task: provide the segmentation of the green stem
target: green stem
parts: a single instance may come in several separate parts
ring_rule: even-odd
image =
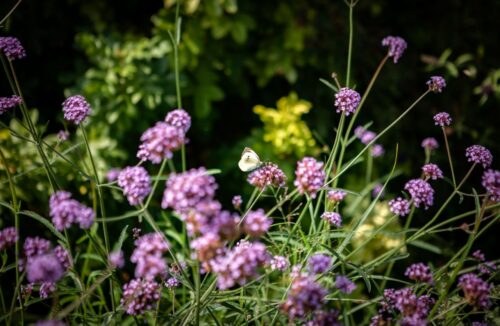
[[[354,5],[352,0],[351,0],[349,6],[349,38],[348,49],[347,62],[346,83],[346,87],[349,87],[350,82],[351,68],[352,53],[353,41],[353,13]]]
[[[447,137],[446,132],[444,127],[442,127],[443,134],[445,142],[445,145],[446,149],[451,172],[453,184],[454,188],[456,188],[456,182],[454,170],[452,161],[451,154],[449,146]]]

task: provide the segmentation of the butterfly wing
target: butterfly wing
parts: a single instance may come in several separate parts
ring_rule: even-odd
[[[262,163],[260,160],[259,156],[251,149],[247,147],[243,150],[240,161],[238,163],[239,168],[244,172],[248,172],[254,170],[259,167]]]

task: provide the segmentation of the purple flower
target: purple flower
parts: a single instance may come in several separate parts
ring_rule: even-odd
[[[404,288],[399,290],[389,289],[384,290],[384,302],[382,303],[382,307],[379,311],[379,318],[375,318],[380,322],[387,322],[391,323],[392,318],[387,316],[391,316],[393,311],[401,313],[402,316],[401,325],[426,325],[426,318],[434,302],[433,299],[425,295],[418,297],[414,294],[412,288]],[[372,318],[372,325],[377,325]]]
[[[180,285],[180,281],[176,278],[174,277],[170,277],[166,282],[166,287],[170,289],[171,289]]]
[[[466,158],[467,156],[469,162],[472,162],[476,164],[481,164],[485,168],[489,167],[492,163],[493,157],[490,151],[486,148],[480,145],[472,145],[466,149]]]
[[[25,240],[23,248],[24,249],[24,253],[27,258],[29,258],[40,255],[45,254],[49,252],[51,247],[50,241],[47,240],[37,236],[35,237],[27,237]]]
[[[411,280],[432,284],[433,282],[432,272],[428,266],[422,263],[417,263],[409,266],[406,270],[404,275],[408,277]]]
[[[139,228],[134,227],[132,230],[132,235],[135,240],[139,238],[141,234],[141,229]]]
[[[223,243],[222,243],[219,235],[215,233],[207,233],[191,241],[191,246],[195,252],[195,258],[202,262],[206,262],[210,260],[216,256],[219,252],[219,250],[223,247]]]
[[[123,295],[121,300],[121,304],[125,309],[127,314],[132,315],[136,315],[143,314],[147,310],[151,310],[160,299],[160,284],[150,280],[132,279],[129,283],[123,286]]]
[[[371,153],[372,157],[378,157],[382,156],[385,152],[385,151],[382,145],[378,144],[374,144],[372,148],[371,149]]]
[[[163,209],[172,208],[179,213],[195,208],[201,202],[211,199],[215,196],[215,192],[218,186],[217,185],[214,177],[207,174],[206,169],[202,167],[188,171],[179,174],[171,173],[166,183],[166,188],[164,192],[161,205]]]
[[[317,310],[319,311],[315,311],[313,315],[313,319],[305,324],[305,326],[342,326],[342,325],[339,321],[338,322],[339,312],[335,310],[327,311],[321,310]]]
[[[472,256],[476,259],[482,262],[485,261],[485,257],[483,253],[482,254],[481,250],[477,250],[473,252]]]
[[[280,187],[284,187],[286,184],[287,178],[283,171],[275,164],[271,163],[268,163],[255,170],[248,175],[248,182],[252,185],[260,189],[260,190],[264,190],[268,186],[279,188]]]
[[[382,198],[384,196],[384,192],[383,189],[384,189],[382,184],[379,183],[375,185],[372,191],[372,197],[375,198],[380,194],[380,198]]]
[[[71,193],[64,191],[58,191],[51,195],[49,204],[50,208],[50,215],[55,228],[60,231],[71,226],[72,223],[78,222],[81,228],[88,229],[92,224],[94,220],[95,214],[92,209],[71,198]]]
[[[31,283],[29,283],[25,285],[20,285],[20,299],[25,300],[29,299],[33,291],[33,284]]]
[[[441,93],[443,88],[447,87],[446,86],[446,83],[443,77],[439,76],[432,76],[428,82],[426,83],[431,91],[435,93]]]
[[[297,167],[295,172],[296,178],[294,184],[298,189],[299,193],[302,194],[307,193],[311,198],[315,198],[317,193],[324,183],[326,175],[323,169],[324,163],[317,161],[311,157],[305,157],[297,163]]]
[[[339,190],[330,190],[327,195],[327,199],[330,201],[337,202],[339,202],[343,200],[347,194],[345,191]]]
[[[136,263],[135,276],[138,278],[143,278],[151,280],[158,276],[162,277],[166,274],[167,270],[166,260],[161,256],[169,250],[169,246],[163,235],[157,232],[145,234],[135,241],[135,248],[130,259],[131,262]]]
[[[347,116],[355,112],[360,102],[361,98],[360,94],[353,90],[346,87],[342,87],[335,95],[335,100],[334,104],[336,108],[336,112],[339,113],[343,112]]]
[[[342,218],[340,214],[335,212],[324,212],[321,216],[321,218],[327,221],[331,224],[337,227],[341,227],[342,225]]]
[[[426,138],[422,141],[421,146],[425,149],[431,151],[436,149],[440,146],[439,145],[436,139],[431,137],[427,138]]]
[[[481,273],[487,275],[491,275],[491,273],[497,270],[497,266],[491,261],[487,261],[489,262],[484,262],[484,263],[479,265],[478,268]]]
[[[45,282],[41,284],[39,290],[40,298],[44,299],[49,297],[50,294],[56,291],[57,288],[55,283],[51,282]]]
[[[426,178],[429,178],[435,180],[439,178],[443,178],[443,173],[439,167],[435,164],[431,163],[427,164],[425,164],[422,168],[423,173]]]
[[[407,47],[407,43],[403,38],[396,36],[386,36],[382,41],[382,46],[387,46],[388,48],[388,56],[393,58],[393,63],[397,63],[400,58]]]
[[[354,131],[354,134],[357,138],[361,139],[362,135],[365,133],[366,129],[362,126],[357,126],[359,127],[356,127]]]
[[[466,302],[470,305],[476,308],[481,309],[481,308],[485,309],[489,308],[490,304],[489,296],[493,286],[489,284],[483,280],[473,273],[468,273],[460,277],[458,283],[458,287],[462,289]]]
[[[1,115],[8,111],[8,109],[9,109],[21,104],[23,102],[21,97],[17,96],[18,95],[14,95],[10,97],[0,97],[0,115]]]
[[[107,172],[106,177],[108,181],[109,182],[113,182],[118,179],[118,177],[120,173],[121,169],[117,168],[112,168]]]
[[[26,268],[27,276],[28,281],[32,283],[56,282],[62,277],[64,273],[64,269],[59,260],[55,254],[50,253],[32,257],[28,259]]]
[[[451,116],[446,112],[441,112],[437,114],[433,117],[435,124],[436,125],[442,126],[440,127],[448,126],[451,124],[452,120]]]
[[[165,120],[166,123],[181,130],[185,133],[188,131],[191,125],[191,118],[190,116],[185,110],[181,109],[176,109],[169,112],[166,117]]]
[[[108,257],[108,261],[111,267],[114,268],[123,268],[125,265],[124,255],[122,250],[118,250],[118,251],[111,252]]]
[[[127,167],[122,170],[121,171],[118,176],[118,184],[123,190],[124,195],[127,196],[127,199],[130,205],[138,205],[143,202],[144,198],[151,192],[151,182],[150,177],[146,169],[140,166],[134,167]]]
[[[18,235],[16,231],[15,227],[8,227],[1,230],[0,231],[0,251],[2,251],[10,246],[14,245],[17,241],[18,239]]]
[[[243,202],[242,197],[239,195],[237,195],[232,198],[232,204],[234,208],[238,210],[241,206]]]
[[[172,158],[173,154],[172,152],[180,148],[186,141],[184,131],[165,122],[157,122],[154,126],[146,130],[142,135],[140,139],[142,143],[140,145],[137,154],[138,158],[144,161],[148,160],[155,164],[159,163],[164,159],[168,159]]]
[[[8,60],[12,61],[16,59],[21,59],[27,56],[25,50],[18,39],[14,37],[0,37],[0,49]]]
[[[303,318],[309,313],[319,310],[323,305],[328,292],[318,283],[311,277],[305,276],[299,276],[293,280],[285,302],[281,306],[281,308],[288,316],[292,320],[296,318]]]
[[[66,271],[71,267],[72,263],[72,261],[68,251],[60,245],[59,245],[54,248],[54,253],[64,269]]]
[[[367,130],[363,132],[360,137],[359,136],[361,142],[366,145],[370,143],[371,141],[375,139],[377,135],[375,132],[369,131],[367,131]]]
[[[268,230],[272,223],[272,219],[268,218],[265,213],[261,208],[257,210],[248,212],[244,220],[243,229],[245,233],[253,237],[260,237],[264,235]]]
[[[426,181],[421,179],[412,179],[406,183],[404,189],[409,192],[414,203],[416,207],[420,207],[423,203],[425,209],[433,205],[434,191],[430,184]]]
[[[328,270],[331,266],[332,259],[328,256],[323,254],[315,254],[308,259],[307,264],[307,271],[311,274],[318,274],[327,272]]]
[[[396,198],[389,201],[389,203],[390,211],[395,214],[402,217],[408,215],[410,211],[410,202],[407,200],[403,198],[399,197]]]
[[[57,138],[58,138],[60,142],[64,142],[64,141],[68,140],[70,134],[68,134],[70,133],[64,130],[60,130],[57,134]]]
[[[91,109],[90,105],[83,96],[79,95],[75,95],[67,98],[62,104],[63,107],[64,119],[68,121],[72,122],[78,125],[84,121],[87,116],[91,114]]]
[[[482,182],[483,188],[484,186],[487,191],[489,195],[490,200],[496,202],[500,202],[500,172],[499,170],[495,170],[489,169],[484,172],[482,178]]]
[[[210,216],[210,220],[206,226],[202,226],[201,229],[202,233],[209,232],[213,232],[218,233],[222,240],[234,240],[240,235],[238,226],[240,221],[240,218],[238,214],[235,214],[228,211],[221,211],[216,214],[212,216]],[[265,223],[261,219],[259,222],[255,220],[252,222],[256,223],[252,226],[257,231],[257,225],[260,222]],[[265,227],[262,223],[259,227]],[[251,228],[247,223],[245,226]]]
[[[271,269],[274,270],[284,271],[288,268],[290,264],[287,258],[283,256],[279,256],[277,255],[271,259],[270,264]]]
[[[356,287],[355,283],[350,280],[350,279],[346,277],[341,275],[337,275],[336,278],[335,287],[341,291],[342,292],[347,294],[351,294],[356,288]]]
[[[44,321],[36,321],[38,322],[34,325],[37,326],[66,326],[67,324],[62,321],[54,320],[46,320]]]

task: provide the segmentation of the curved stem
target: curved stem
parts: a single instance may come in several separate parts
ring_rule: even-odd
[[[454,189],[455,188],[457,187],[456,182],[454,170],[452,161],[451,154],[449,146],[447,137],[446,132],[444,127],[442,127],[443,134],[445,142],[445,145],[446,149],[451,172]]]

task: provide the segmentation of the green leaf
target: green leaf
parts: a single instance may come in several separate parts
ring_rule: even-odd
[[[437,246],[433,245],[423,241],[417,240],[407,244],[412,245],[418,248],[424,249],[431,252],[438,254],[442,254],[442,250]]]
[[[128,228],[128,225],[126,225],[122,230],[119,237],[118,241],[115,246],[115,250],[117,251],[121,250],[123,243],[126,239],[128,236],[127,232]]]

